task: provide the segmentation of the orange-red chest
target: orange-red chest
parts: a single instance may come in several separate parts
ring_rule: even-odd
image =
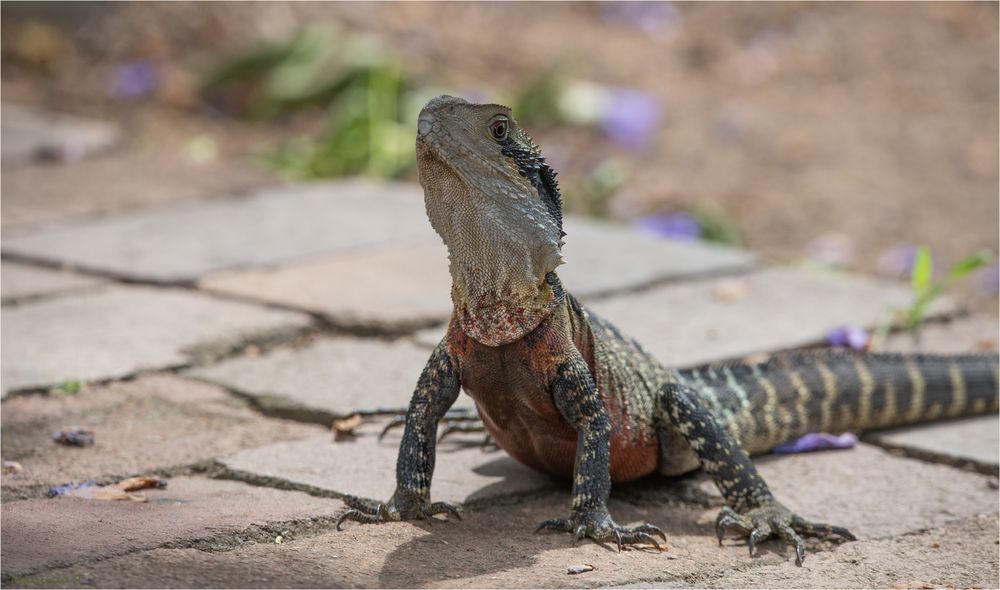
[[[553,401],[551,388],[558,367],[579,348],[594,375],[593,353],[586,339],[575,344],[567,337],[566,323],[557,316],[544,321],[530,334],[512,343],[499,346],[486,346],[472,339],[454,324],[449,330],[449,350],[458,361],[462,388],[475,400],[485,427],[498,445],[518,461],[543,471],[572,478],[578,436],[576,430],[566,422]],[[612,422],[611,453],[611,481],[628,481],[650,473],[656,469],[658,448],[656,440],[636,439],[634,425],[629,423],[628,416],[616,411],[618,392],[599,391]]]

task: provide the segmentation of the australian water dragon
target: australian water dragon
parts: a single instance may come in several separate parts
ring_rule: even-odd
[[[719,539],[728,528],[748,538],[751,554],[759,541],[775,536],[794,547],[798,565],[804,557],[803,535],[854,538],[846,528],[811,522],[789,511],[774,497],[748,457],[809,432],[872,429],[998,410],[998,359],[996,355],[931,356],[826,351],[779,354],[763,362],[721,364],[689,370],[668,369],[610,323],[594,315],[563,289],[554,269],[561,264],[562,228],[560,195],[554,172],[506,107],[441,96],[430,100],[419,115],[417,143],[418,172],[430,221],[449,249],[454,309],[448,330],[421,374],[408,409],[398,457],[396,491],[387,503],[377,505],[353,498],[341,521],[379,522],[429,518],[436,514],[457,514],[451,505],[430,501],[437,425],[463,389],[474,399],[485,428],[499,446],[526,465],[573,479],[569,516],[546,521],[539,526],[618,545],[652,543],[665,534],[655,525],[619,526],[606,509],[611,485],[656,472],[671,475],[703,468],[720,488],[726,503],[715,522]]]

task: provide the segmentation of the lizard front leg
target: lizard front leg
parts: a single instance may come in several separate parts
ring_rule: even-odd
[[[346,519],[364,523],[425,519],[437,514],[449,514],[461,519],[454,507],[442,502],[430,503],[430,490],[435,461],[436,434],[437,424],[455,402],[460,392],[460,385],[456,364],[448,351],[446,342],[442,341],[433,352],[420,376],[406,415],[404,431],[397,460],[396,489],[390,500],[383,505],[348,496],[343,499],[351,509],[341,515],[337,523],[337,530]]]
[[[703,468],[711,476],[723,495],[727,504],[720,512],[716,521],[716,531],[720,544],[727,527],[736,530],[747,537],[751,557],[757,543],[775,535],[795,548],[797,565],[801,566],[804,558],[804,545],[799,535],[839,537],[846,540],[856,540],[846,528],[810,522],[793,513],[776,500],[743,448],[706,408],[695,390],[673,383],[665,386],[663,400],[670,420],[685,438],[697,455]]]
[[[557,367],[557,376],[552,388],[553,400],[560,413],[578,433],[575,459],[570,518],[566,519],[553,519],[543,522],[535,532],[547,529],[572,532],[577,540],[586,536],[600,542],[615,541],[619,550],[625,544],[649,543],[661,547],[652,535],[658,535],[665,540],[665,534],[657,527],[648,523],[631,528],[620,526],[614,522],[607,509],[611,483],[610,468],[610,444],[611,428],[607,413],[585,361],[579,355]]]

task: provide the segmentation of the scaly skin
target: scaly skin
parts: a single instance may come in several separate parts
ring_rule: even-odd
[[[846,528],[807,521],[778,503],[748,457],[808,432],[869,429],[998,410],[998,360],[996,355],[931,356],[869,355],[842,352],[782,354],[760,363],[715,365],[689,370],[667,369],[611,324],[592,314],[562,289],[555,268],[561,263],[562,225],[558,185],[536,146],[518,126],[505,106],[471,104],[453,97],[437,97],[421,111],[417,143],[418,167],[430,221],[449,249],[455,310],[446,336],[433,353],[419,381],[406,416],[397,467],[397,491],[385,505],[349,498],[351,509],[339,519],[372,522],[419,519],[442,513],[457,514],[451,506],[430,501],[436,427],[463,388],[474,399],[483,424],[494,441],[514,458],[537,469],[572,478],[573,486],[569,516],[545,521],[539,527],[618,544],[657,544],[655,536],[666,537],[655,525],[619,526],[606,510],[612,482],[630,481],[656,471],[672,475],[702,467],[713,479],[727,501],[715,524],[719,540],[728,528],[747,537],[751,555],[757,543],[774,535],[794,547],[799,566],[805,554],[801,535],[855,538]]]

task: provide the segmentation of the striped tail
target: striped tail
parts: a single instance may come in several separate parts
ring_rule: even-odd
[[[722,420],[750,453],[763,452],[809,432],[841,432],[883,428],[998,411],[1000,407],[998,358],[996,354],[959,355],[953,356],[864,353],[831,351],[783,353],[757,363],[730,363],[704,366],[679,372],[679,379],[702,393],[713,413]]]

